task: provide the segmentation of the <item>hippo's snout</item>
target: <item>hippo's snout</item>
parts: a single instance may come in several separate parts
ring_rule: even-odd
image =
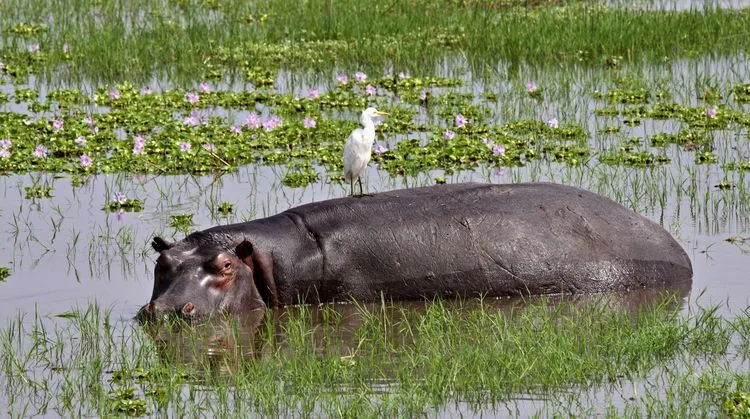
[[[187,319],[194,317],[196,313],[195,306],[192,302],[185,303],[181,308],[162,305],[157,301],[153,300],[140,308],[135,317],[135,319],[142,322],[155,320],[159,318],[179,317]]]

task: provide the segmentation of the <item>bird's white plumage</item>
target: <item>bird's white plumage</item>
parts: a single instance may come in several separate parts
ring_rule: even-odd
[[[358,180],[370,161],[371,155],[371,151],[375,138],[375,121],[379,116],[388,115],[373,108],[368,108],[361,114],[360,118],[363,128],[358,128],[352,131],[344,148],[343,158],[344,172],[344,177],[352,186],[352,194],[353,192],[353,182]],[[361,191],[361,180],[360,182],[360,193]]]

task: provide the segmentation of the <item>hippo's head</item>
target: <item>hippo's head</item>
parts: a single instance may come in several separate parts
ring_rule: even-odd
[[[256,283],[259,276],[254,274],[261,269],[263,262],[254,251],[253,246],[249,241],[245,240],[227,245],[218,240],[195,239],[195,233],[184,240],[176,243],[169,243],[159,237],[153,238],[152,247],[159,253],[154,271],[154,287],[150,302],[141,308],[136,318],[144,320],[176,314],[188,318],[203,316],[219,311],[234,313],[240,313],[266,307]]]

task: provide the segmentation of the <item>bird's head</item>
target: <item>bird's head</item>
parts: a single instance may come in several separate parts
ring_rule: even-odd
[[[389,115],[388,113],[380,111],[373,107],[368,107],[370,108],[365,109],[361,115],[360,120],[363,125],[368,121],[377,122],[379,118]]]

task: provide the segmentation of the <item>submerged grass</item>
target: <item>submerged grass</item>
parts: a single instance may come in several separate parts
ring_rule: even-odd
[[[231,416],[251,414],[293,416],[325,415],[367,417],[372,416],[419,415],[460,402],[475,410],[505,404],[528,393],[544,398],[640,378],[665,373],[679,361],[682,368],[699,359],[729,350],[731,337],[746,343],[746,317],[730,320],[719,317],[713,307],[682,316],[673,312],[674,299],[666,299],[635,309],[602,298],[579,303],[538,300],[527,306],[501,309],[487,301],[459,303],[437,302],[412,306],[386,304],[300,307],[287,310],[279,317],[268,311],[265,320],[255,319],[247,323],[231,318],[203,325],[167,324],[142,328],[128,322],[115,322],[95,305],[63,314],[63,320],[13,318],[3,330],[0,383],[11,417],[50,413],[107,416],[115,413],[138,416],[159,414]],[[709,411],[717,411],[716,387],[707,398]]]

